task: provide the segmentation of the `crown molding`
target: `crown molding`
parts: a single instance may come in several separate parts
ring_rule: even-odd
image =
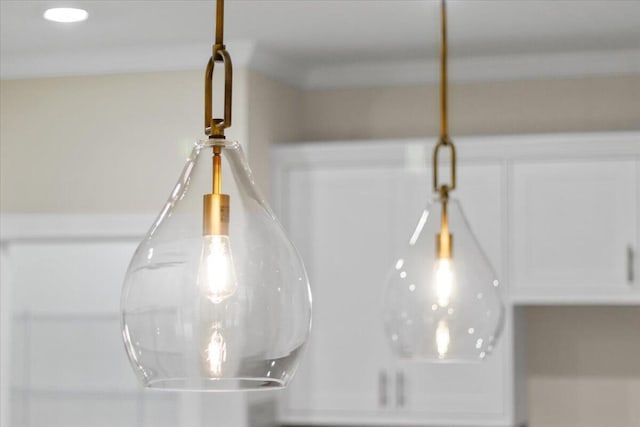
[[[149,47],[137,46],[133,47],[89,50],[79,50],[51,53],[44,52],[34,53],[24,53],[2,52],[0,64],[0,79],[5,80],[107,74],[205,69],[207,59],[211,54],[211,44],[190,44],[183,45],[153,46]],[[241,67],[248,66],[254,51],[254,44],[250,42],[239,42],[227,43],[227,49],[234,54],[232,58],[234,65]]]
[[[449,80],[456,82],[532,80],[541,79],[573,78],[618,75],[640,74],[640,49],[607,51],[542,54],[535,54],[482,57],[452,58],[449,62]],[[435,57],[433,60],[378,63],[358,63],[317,67],[308,71],[301,86],[308,89],[353,88],[379,86],[403,86],[415,84],[435,83],[439,81],[439,60]]]
[[[427,60],[374,62],[361,62],[346,64],[308,66],[299,61],[279,55],[252,42],[246,41],[227,43],[235,66],[252,69],[276,80],[295,87],[309,90],[395,86],[435,83],[439,80],[439,67],[438,58]],[[55,53],[2,53],[0,64],[0,79],[17,79],[122,73],[203,69],[205,60],[212,46],[203,44],[154,47],[138,47]],[[450,80],[456,82],[526,80],[606,76],[640,74],[640,49],[585,52],[507,55],[503,56],[452,58],[449,65]]]
[[[275,80],[294,87],[302,89],[306,89],[307,84],[309,69],[293,60],[284,57],[263,47],[255,46],[254,44],[251,56],[245,65],[250,69],[258,72]]]

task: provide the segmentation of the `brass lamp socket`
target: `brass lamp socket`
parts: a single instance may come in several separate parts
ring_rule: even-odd
[[[229,230],[229,212],[230,200],[229,195],[223,194],[205,194],[203,197],[203,235],[207,236],[210,235],[228,235]]]
[[[452,244],[453,238],[452,234],[448,233],[440,233],[436,235],[436,245],[437,255],[439,259],[452,259]]]

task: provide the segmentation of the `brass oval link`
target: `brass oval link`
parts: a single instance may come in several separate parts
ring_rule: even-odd
[[[433,187],[434,191],[444,193],[443,196],[446,196],[448,192],[454,190],[456,187],[456,154],[455,147],[447,136],[441,136],[434,149],[433,158]],[[451,171],[450,176],[450,184],[439,184],[439,168],[438,155],[441,147],[445,147],[449,148],[450,154]]]
[[[216,137],[223,138],[225,129],[230,127],[232,122],[232,84],[233,80],[232,71],[232,65],[230,56],[224,45],[217,44],[213,46],[213,53],[207,65],[205,76],[205,134],[211,137]],[[213,81],[216,62],[222,62],[224,66],[225,79],[224,86],[224,110],[222,119],[214,117],[213,108]]]

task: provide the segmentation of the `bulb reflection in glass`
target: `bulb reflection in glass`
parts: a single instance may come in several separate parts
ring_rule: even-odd
[[[227,345],[223,335],[218,328],[214,326],[213,330],[207,349],[207,360],[210,373],[214,376],[218,377],[222,375],[222,371],[223,363],[226,362],[227,356]]]
[[[203,244],[198,275],[198,286],[202,293],[213,303],[218,304],[231,296],[236,292],[237,284],[235,268],[231,251],[229,237],[222,235],[210,235],[203,238],[204,242]]]
[[[454,266],[452,260],[448,258],[438,258],[435,263],[435,275],[434,286],[438,305],[442,307],[446,307],[449,305],[454,290],[455,282]]]
[[[436,337],[435,335],[438,357],[441,359],[445,358],[447,354],[449,349],[450,339],[450,335],[448,326],[446,321],[442,320],[438,322],[438,326],[436,330]]]

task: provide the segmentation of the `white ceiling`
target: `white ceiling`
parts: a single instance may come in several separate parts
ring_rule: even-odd
[[[377,78],[418,79],[417,74],[430,74],[437,58],[439,38],[439,2],[431,0],[226,0],[225,37],[235,63],[247,65],[302,86],[341,85],[335,75],[347,76],[343,85],[352,85]],[[95,1],[30,1],[0,0],[0,71],[3,78],[9,78],[165,69],[198,68],[205,62],[213,37],[215,1],[126,0]],[[449,2],[449,33],[452,64],[459,63],[461,79],[495,75],[499,78],[527,78],[550,75],[601,74],[640,72],[640,0],[454,0]],[[77,6],[89,11],[89,20],[76,24],[56,24],[42,19],[43,10],[53,6]]]

